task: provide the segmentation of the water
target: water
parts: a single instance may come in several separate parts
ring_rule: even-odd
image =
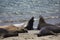
[[[46,19],[47,24],[48,23],[54,24],[58,22],[59,22],[60,18],[60,0],[0,0],[0,21],[0,25],[3,25],[15,23],[21,23],[21,19],[23,23],[24,21],[29,20],[33,15],[35,18],[36,19],[40,18],[39,17],[39,15],[41,15],[45,18],[46,17],[50,17],[52,18]],[[37,26],[38,22],[38,21],[37,19],[34,23],[34,27]],[[7,20],[13,20],[15,22],[3,22],[5,21]],[[58,16],[58,18],[51,19],[53,18],[51,16],[56,17],[54,16]],[[2,23],[1,20],[3,21]],[[20,20],[20,21],[19,22],[19,20]]]

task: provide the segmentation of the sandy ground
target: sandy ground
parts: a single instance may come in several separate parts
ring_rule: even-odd
[[[60,40],[60,34],[59,34],[56,36],[52,35],[48,36],[37,37],[37,35],[34,35],[40,31],[35,30],[31,30],[27,33],[19,33],[19,36],[15,37],[7,37],[9,38],[0,39],[1,40]]]

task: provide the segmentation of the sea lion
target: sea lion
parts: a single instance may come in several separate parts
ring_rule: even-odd
[[[33,26],[34,18],[33,16],[28,22],[27,26],[25,28],[29,30],[33,30]]]
[[[6,29],[0,28],[0,38],[4,38],[4,37],[8,32]]]
[[[27,29],[26,29],[22,26],[20,26],[18,27],[12,24],[13,25],[10,25],[0,26],[0,28],[2,28],[12,32],[23,33],[27,33],[28,32]]]
[[[48,26],[54,26],[55,27],[57,25],[50,24],[45,22],[44,18],[40,15],[39,18],[40,16],[38,26],[37,25],[37,30],[39,30],[43,27]]]
[[[0,28],[0,38],[12,37],[13,36],[18,36],[18,33],[15,31],[11,31],[9,28],[9,30],[4,28]]]
[[[38,27],[37,29],[41,31],[36,35],[39,36],[49,35],[53,35],[51,34],[56,35],[56,33],[60,33],[60,27],[58,27],[58,26],[46,23],[43,17],[41,15],[40,17]]]
[[[37,34],[38,37],[42,36],[51,35],[57,35],[57,33],[60,33],[60,27],[54,27],[56,28],[52,27],[43,27],[39,30],[41,31]]]
[[[0,34],[2,38],[10,37],[14,36],[18,36],[18,33],[28,33],[27,29],[25,29],[22,27],[17,27],[13,25],[8,25],[4,26],[0,26],[0,32],[1,34]],[[2,32],[3,32],[4,33],[2,33]]]
[[[11,25],[5,28],[5,29],[9,30],[8,31],[20,33],[27,33],[28,32],[26,28],[25,30],[25,28],[21,26],[22,27],[17,27],[13,25]]]

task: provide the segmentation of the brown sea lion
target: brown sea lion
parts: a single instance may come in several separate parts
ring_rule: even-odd
[[[0,28],[6,29],[7,30],[13,32],[22,33],[20,32],[24,33],[28,32],[26,28],[25,30],[25,28],[21,26],[22,27],[17,27],[13,25],[7,25],[5,26],[0,26]]]
[[[27,29],[26,29],[23,27],[17,27],[13,25],[11,25],[5,28],[5,29],[9,30],[8,31],[20,33],[27,33],[28,32]]]
[[[25,33],[29,32],[25,29],[21,27],[17,27],[13,25],[6,25],[6,27],[4,26],[0,26],[0,32],[1,34],[0,35],[3,35],[1,36],[2,38],[14,36],[18,36],[18,33]],[[1,33],[1,29],[2,31],[4,33]]]

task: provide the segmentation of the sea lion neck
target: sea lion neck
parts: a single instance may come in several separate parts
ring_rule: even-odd
[[[47,24],[42,16],[40,14],[39,18],[39,22],[37,28],[39,30],[41,30],[39,29]]]
[[[43,17],[41,16],[40,15],[39,23],[42,24],[46,24],[46,23]]]

